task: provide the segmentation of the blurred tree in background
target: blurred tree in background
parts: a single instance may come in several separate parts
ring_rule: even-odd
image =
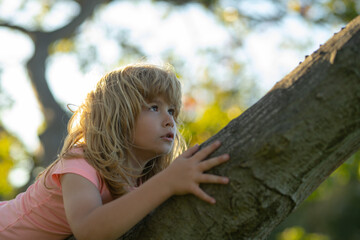
[[[151,54],[144,44],[144,40],[132,41],[131,36],[132,28],[123,28],[104,20],[102,14],[121,2],[129,2],[139,6],[150,1],[122,1],[78,0],[70,1],[40,0],[19,0],[16,9],[9,15],[0,17],[0,26],[19,32],[29,37],[34,45],[34,51],[24,66],[27,71],[45,121],[39,129],[39,136],[42,147],[37,151],[32,153],[32,161],[21,142],[1,125],[0,130],[0,199],[8,199],[13,197],[15,193],[23,188],[17,189],[9,183],[8,176],[11,168],[28,161],[27,168],[31,168],[30,184],[40,169],[54,160],[66,130],[66,123],[69,117],[64,105],[53,93],[48,85],[47,68],[61,56],[76,56],[80,71],[85,74],[95,68],[99,68],[105,72],[115,67],[136,61]],[[289,0],[263,0],[259,1],[241,0],[183,0],[155,1],[150,2],[158,7],[163,21],[167,21],[172,14],[179,13],[189,6],[200,8],[222,27],[229,37],[226,46],[199,48],[195,54],[198,59],[196,66],[191,66],[184,57],[176,51],[176,46],[162,49],[157,53],[166,62],[170,62],[176,69],[184,83],[184,109],[183,118],[184,134],[190,144],[201,143],[221,129],[232,119],[240,114],[259,97],[259,87],[256,83],[256,77],[246,72],[246,63],[240,55],[246,35],[260,27],[267,28],[280,23],[287,15],[298,15],[309,24],[328,25],[342,25],[360,14],[360,3],[355,0]],[[360,208],[358,203],[360,199],[360,157],[358,153],[340,167],[310,198],[275,231],[271,239],[287,240],[360,239]],[[288,41],[284,40],[284,47],[304,47],[304,38]],[[0,88],[0,108],[10,108],[9,100]],[[91,39],[89,33],[98,30],[103,39],[107,40],[105,44],[99,44],[98,39]],[[116,51],[114,59],[106,61],[102,60],[104,51]],[[48,25],[52,20],[51,15],[62,15],[63,23]],[[7,1],[1,0],[0,8]],[[21,21],[23,15],[29,16]]]

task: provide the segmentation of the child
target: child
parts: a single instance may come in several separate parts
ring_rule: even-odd
[[[43,172],[25,193],[21,193],[13,200],[0,203],[0,239],[64,239],[73,233],[78,240],[103,239],[115,239],[121,236],[150,212],[173,195],[192,194],[205,201],[214,204],[215,200],[200,189],[199,183],[213,183],[224,184],[228,183],[228,178],[202,173],[230,159],[227,154],[205,160],[205,158],[221,145],[218,141],[200,150],[197,144],[180,155],[184,145],[176,126],[181,105],[181,87],[179,82],[171,68],[142,64],[134,64],[109,73],[100,80],[94,90],[89,93],[85,101],[74,113],[68,125],[68,134],[58,159]]]

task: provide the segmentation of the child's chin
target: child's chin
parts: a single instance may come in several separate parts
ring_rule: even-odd
[[[162,152],[161,156],[165,156],[170,154],[172,150],[172,148],[168,149],[167,149]]]
[[[162,157],[170,154],[172,149],[168,149],[170,150],[166,150],[158,151],[153,158]]]

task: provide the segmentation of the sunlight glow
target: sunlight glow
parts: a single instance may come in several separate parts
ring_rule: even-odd
[[[223,48],[229,44],[231,36],[209,13],[193,4],[188,5],[170,13],[167,4],[154,4],[149,1],[145,1],[140,3],[127,1],[117,1],[107,5],[95,15],[92,23],[85,23],[82,27],[82,33],[75,41],[81,42],[78,53],[82,58],[89,59],[95,57],[87,50],[93,45],[100,46],[95,56],[98,63],[92,64],[85,74],[80,67],[79,59],[73,54],[55,54],[49,58],[48,63],[47,74],[49,85],[55,96],[64,107],[68,104],[80,104],[86,94],[105,72],[118,66],[118,60],[123,54],[116,41],[110,39],[107,34],[120,34],[119,37],[125,37],[129,43],[136,43],[146,55],[148,59],[160,59],[163,52],[169,51],[183,58],[191,81],[195,82],[198,76],[199,66],[204,65],[203,58],[199,57],[198,52],[210,49]],[[275,27],[257,29],[246,36],[241,51],[231,53],[242,59],[247,64],[245,71],[257,77],[264,93],[270,88],[301,61],[305,55],[316,49],[319,44],[325,42],[332,34],[327,28],[312,28],[305,23],[294,17],[290,17]],[[37,129],[43,120],[30,85],[24,64],[34,51],[31,41],[26,37],[19,33],[0,28],[0,53],[0,66],[3,70],[0,83],[3,90],[8,93],[15,102],[11,110],[3,111],[2,120],[6,127],[22,139],[31,152],[38,146]],[[311,44],[301,51],[288,49],[284,50],[281,46],[285,37],[311,39]],[[59,15],[60,10],[50,12],[46,28],[54,27],[58,23],[64,22],[67,18]],[[7,1],[0,8],[0,13],[7,17],[5,9],[16,9],[15,1]],[[226,77],[227,73],[220,69],[212,69],[217,75]],[[66,17],[76,14],[77,8],[69,4],[74,9],[67,13]],[[30,4],[28,8],[33,10],[32,15],[40,10]],[[65,10],[67,6],[58,5],[58,9]],[[120,29],[124,32],[119,33],[115,31]]]
[[[29,181],[30,175],[28,169],[24,168],[15,168],[11,170],[8,176],[9,181],[13,187],[21,187]]]

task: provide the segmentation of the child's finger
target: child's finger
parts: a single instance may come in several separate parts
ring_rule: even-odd
[[[198,181],[201,183],[207,183],[222,184],[226,184],[230,181],[229,180],[227,177],[219,176],[211,174],[203,174],[199,177]]]
[[[204,159],[210,154],[214,151],[221,145],[220,141],[215,141],[215,142],[209,145],[203,149],[202,149],[195,154],[194,157],[199,161],[203,160]]]
[[[199,163],[199,167],[200,171],[204,172],[205,171],[210,170],[212,168],[225,162],[230,158],[228,154],[223,154],[223,155],[209,159],[205,161],[203,161]]]
[[[194,153],[197,153],[195,152],[199,149],[199,145],[197,144],[195,144],[195,145],[189,148],[184,152],[183,152],[182,156],[187,158],[191,157]]]
[[[200,189],[202,188],[198,187],[195,192],[193,192],[194,195],[200,199],[207,202],[211,204],[215,204],[216,200],[214,198],[210,196],[202,190]]]

